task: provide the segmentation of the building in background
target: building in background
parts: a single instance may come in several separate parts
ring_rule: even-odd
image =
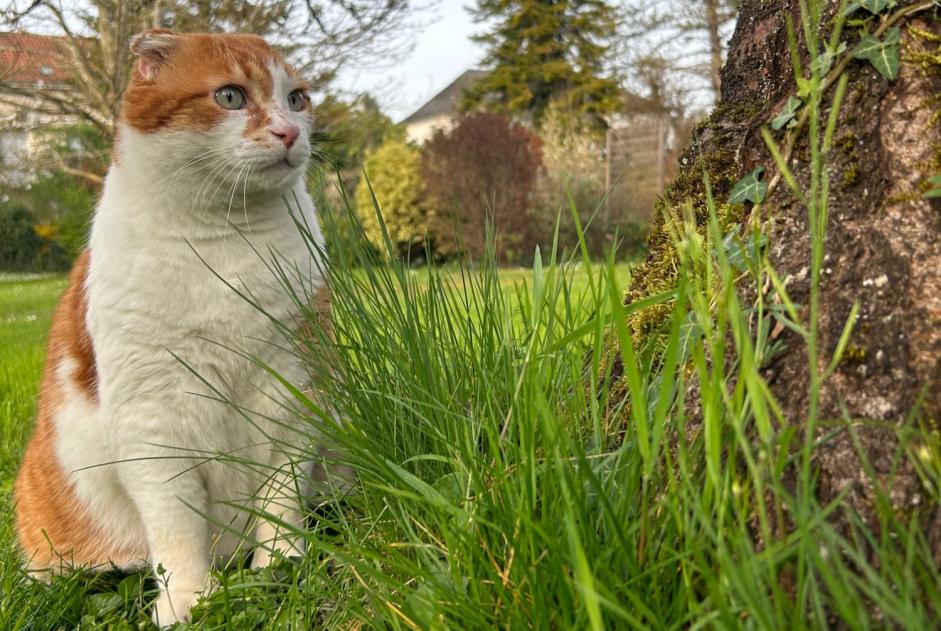
[[[74,123],[74,117],[62,113],[47,105],[39,105],[34,98],[25,94],[26,90],[42,89],[57,97],[68,100],[70,88],[64,49],[61,38],[21,32],[0,33],[0,181],[12,185],[26,184],[30,177],[30,160],[41,148],[40,130]]]
[[[464,91],[475,82],[486,75],[487,71],[475,70],[467,70],[458,77],[454,81],[405,119],[401,122],[406,128],[406,136],[408,141],[420,146],[430,139],[436,130],[449,131],[455,120],[461,114],[461,103]]]

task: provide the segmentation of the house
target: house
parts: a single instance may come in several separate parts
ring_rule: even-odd
[[[0,180],[12,184],[24,184],[29,178],[26,162],[39,149],[41,129],[73,122],[72,117],[55,111],[48,107],[39,107],[33,94],[39,89],[68,99],[69,87],[68,63],[61,38],[21,32],[0,32]]]
[[[441,91],[402,122],[406,129],[406,136],[409,141],[421,145],[431,138],[436,130],[448,131],[453,125],[454,120],[461,113],[461,104],[463,93],[477,81],[486,75],[486,71],[474,70],[467,70]]]

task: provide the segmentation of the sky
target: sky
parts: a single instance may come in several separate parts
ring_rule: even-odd
[[[436,6],[417,18],[423,25],[415,30],[415,47],[400,63],[394,66],[370,70],[353,69],[340,75],[339,85],[353,93],[368,91],[376,96],[386,112],[394,121],[399,122],[421,106],[467,69],[476,67],[483,55],[483,49],[470,39],[471,34],[482,31],[463,7],[471,0],[440,0]]]

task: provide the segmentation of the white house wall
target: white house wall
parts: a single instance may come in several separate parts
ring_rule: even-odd
[[[408,141],[416,145],[421,146],[431,138],[436,130],[450,131],[454,124],[454,116],[440,116],[438,117],[425,119],[411,123],[406,126],[406,137]]]

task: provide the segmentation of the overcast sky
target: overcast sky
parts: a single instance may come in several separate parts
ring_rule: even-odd
[[[342,74],[340,80],[341,87],[354,92],[369,91],[375,95],[393,120],[400,121],[445,87],[465,70],[476,66],[482,57],[482,48],[469,38],[472,34],[481,30],[480,26],[475,24],[464,7],[472,0],[440,0],[436,7],[418,18],[425,25],[415,32],[416,43],[412,52],[400,63],[393,67],[368,71],[354,70]]]

